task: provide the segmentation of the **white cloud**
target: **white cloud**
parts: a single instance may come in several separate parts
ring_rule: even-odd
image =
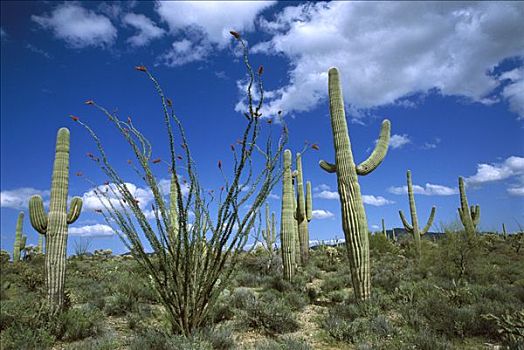
[[[213,48],[224,49],[233,38],[229,32],[233,30],[241,33],[249,32],[255,30],[255,20],[260,12],[276,3],[275,1],[217,1],[166,1],[158,1],[155,8],[162,20],[168,24],[171,34],[177,36],[178,40],[173,43],[172,48],[161,57],[161,61],[169,66],[176,66],[205,59]]]
[[[331,212],[328,210],[324,210],[320,209],[318,210],[314,210],[312,211],[312,215],[314,219],[324,219],[333,218],[335,215]]]
[[[393,204],[394,202],[387,199],[381,196],[367,195],[362,195],[362,199],[364,204],[366,204],[374,206],[381,206],[389,204]]]
[[[148,44],[151,40],[162,37],[165,33],[165,30],[155,25],[153,21],[147,17],[141,14],[127,13],[123,18],[123,22],[135,28],[140,32],[126,40],[134,46],[143,46]]]
[[[313,197],[317,198],[328,199],[339,199],[339,195],[338,192],[326,190],[319,192],[314,194]]]
[[[505,86],[502,92],[502,96],[508,100],[510,110],[517,114],[520,120],[524,118],[524,70],[521,66],[520,68],[502,74],[499,78],[502,82],[504,80],[508,80],[511,82],[506,86]]]
[[[110,226],[102,224],[96,224],[92,225],[89,225],[77,227],[70,226],[68,230],[69,234],[73,236],[89,237],[102,236],[110,236],[115,234],[115,233]]]
[[[487,163],[478,164],[476,174],[465,179],[467,184],[480,184],[488,182],[499,181],[515,176],[524,176],[524,157],[511,156],[501,163],[485,164]]]
[[[279,109],[285,113],[310,110],[327,97],[327,69],[332,66],[339,67],[346,101],[355,109],[367,109],[397,103],[401,99],[420,93],[436,91],[444,95],[462,96],[470,100],[484,103],[488,101],[486,97],[502,84],[495,76],[489,74],[505,58],[522,56],[524,52],[524,41],[516,33],[524,32],[524,4],[516,2],[356,2],[335,1],[331,2],[311,2],[285,8],[270,21],[262,21],[262,27],[273,35],[271,39],[255,46],[254,51],[284,56],[290,60],[289,84],[275,91],[263,115],[274,115]],[[510,103],[510,107],[520,113],[522,104],[522,80],[507,86],[502,94]]]
[[[441,141],[441,139],[439,138],[435,138],[434,142],[425,142],[423,146],[420,148],[427,150],[431,149],[435,149]]]
[[[330,190],[330,186],[326,184],[321,184],[319,185],[314,187],[313,190],[315,191],[319,191]]]
[[[414,194],[417,194],[431,196],[445,196],[454,195],[458,193],[458,189],[445,186],[441,185],[437,185],[429,183],[425,183],[425,187],[418,185],[413,185],[413,190]],[[400,195],[408,193],[408,189],[406,185],[404,186],[392,187],[388,188],[388,191],[393,194]]]
[[[8,35],[4,29],[0,27],[0,40],[2,41],[7,40]]]
[[[50,192],[49,190],[43,191],[28,187],[24,187],[13,190],[6,190],[0,192],[0,207],[10,208],[17,209],[27,209],[29,200],[31,196],[36,195],[40,195],[45,198],[49,196]]]
[[[112,45],[117,37],[117,30],[106,16],[97,14],[95,12],[86,9],[76,2],[67,2],[57,6],[50,14],[40,16],[34,15],[30,18],[44,28],[52,30],[55,36],[60,39],[64,40],[73,47],[78,48],[82,48],[90,46],[99,46],[103,47]]]
[[[507,189],[507,191],[510,195],[517,196],[524,196],[524,186],[520,186],[522,187],[511,187]]]
[[[411,142],[411,141],[407,135],[405,134],[401,135],[395,134],[391,136],[390,139],[389,145],[394,149],[400,148],[407,144]]]
[[[185,2],[156,2],[156,10],[161,17],[168,25],[171,31],[175,32],[191,30],[197,30],[202,35],[204,35],[206,40],[222,48],[226,47],[232,37],[229,33],[232,29],[240,33],[254,31],[254,23],[257,16],[260,12],[276,3],[275,1],[251,1],[247,2],[235,1],[189,1]]]
[[[268,196],[268,198],[272,199],[276,199],[276,200],[280,199],[280,196],[276,194],[272,193],[271,192]]]
[[[29,50],[33,52],[41,55],[48,59],[51,59],[52,57],[49,53],[29,43],[24,47]]]

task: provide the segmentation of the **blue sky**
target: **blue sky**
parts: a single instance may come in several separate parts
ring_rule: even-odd
[[[154,153],[167,157],[166,146],[158,102],[151,83],[132,67],[144,64],[158,77],[184,125],[205,188],[219,188],[221,179],[216,166],[219,159],[226,165],[230,157],[229,145],[236,140],[243,126],[241,89],[245,75],[237,46],[228,31],[237,30],[249,42],[253,66],[263,65],[267,100],[263,117],[270,117],[282,110],[290,131],[289,149],[297,153],[307,141],[319,144],[319,151],[309,151],[303,158],[304,178],[313,182],[315,218],[310,223],[311,239],[343,238],[335,176],[322,171],[317,164],[320,159],[334,160],[327,100],[327,68],[337,66],[341,73],[354,157],[358,163],[370,155],[383,118],[392,122],[392,140],[388,154],[382,165],[369,175],[360,178],[370,229],[375,230],[383,217],[388,227],[401,227],[398,210],[409,211],[405,192],[406,170],[411,168],[420,222],[426,222],[432,205],[437,206],[435,225],[457,221],[457,176],[466,177],[470,204],[481,204],[481,230],[499,230],[503,221],[511,232],[524,224],[524,45],[524,4],[520,2],[417,3],[287,2],[195,2],[1,2],[1,247],[11,251],[18,211],[27,211],[27,198],[38,193],[48,199],[56,131],[64,125],[71,129],[71,162],[70,195],[84,196],[85,209],[78,221],[70,226],[70,253],[79,237],[93,236],[91,248],[109,248],[122,253],[123,246],[94,211],[98,206],[86,181],[73,175],[80,170],[98,183],[105,180],[85,155],[95,148],[87,133],[67,117],[74,113],[97,130],[117,167],[135,184],[145,206],[151,198],[125,164],[130,152],[101,115],[82,103],[90,98],[124,116],[131,116],[138,127],[153,141]],[[280,210],[280,186],[268,201],[278,217]],[[29,244],[38,241],[26,215],[25,226]]]

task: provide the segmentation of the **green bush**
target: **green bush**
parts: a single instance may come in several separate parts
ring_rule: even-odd
[[[53,319],[51,324],[52,330],[52,334],[56,336],[57,339],[68,341],[74,341],[79,340],[99,334],[101,330],[101,314],[98,310],[87,307],[82,308],[76,308],[67,310],[59,314]]]
[[[276,334],[293,332],[299,329],[299,325],[290,308],[283,300],[276,300],[272,302],[267,302],[256,299],[249,304],[246,308],[239,313],[239,323],[240,327],[244,327],[261,330],[269,334]]]

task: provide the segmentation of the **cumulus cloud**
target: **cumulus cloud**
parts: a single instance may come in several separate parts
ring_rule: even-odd
[[[362,195],[362,199],[364,204],[366,204],[374,206],[381,206],[389,204],[393,204],[394,202],[387,199],[381,196],[367,195]]]
[[[270,99],[265,115],[274,115],[279,109],[287,113],[311,110],[327,97],[327,69],[333,65],[339,68],[346,102],[355,110],[369,109],[390,104],[400,104],[408,97],[421,93],[437,92],[444,95],[454,95],[482,103],[493,103],[487,97],[502,84],[491,72],[505,58],[522,56],[524,52],[524,41],[513,33],[524,32],[524,4],[517,2],[416,2],[354,2],[335,1],[308,3],[287,7],[270,20],[262,20],[262,27],[273,37],[268,41],[260,43],[254,47],[254,51],[269,54],[283,56],[290,60],[289,84],[272,92],[274,97]],[[511,108],[518,113],[522,113],[522,79],[508,81],[501,97],[508,99]]]
[[[50,14],[38,16],[36,15],[31,16],[32,20],[40,25],[42,28],[51,30],[56,38],[64,40],[73,47],[78,48],[82,48],[92,46],[98,46],[103,47],[112,45],[117,37],[117,30],[106,16],[98,14],[91,10],[86,9],[76,2],[67,2],[57,6]]]
[[[130,44],[137,47],[147,45],[151,40],[156,39],[161,37],[165,34],[165,30],[155,25],[153,21],[147,17],[141,14],[127,13],[123,18],[123,22],[128,25],[133,27],[138,30],[137,34],[127,39]]]
[[[416,194],[431,196],[446,196],[453,195],[458,193],[458,189],[436,184],[426,183],[424,187],[417,185],[413,185],[413,193]],[[388,191],[393,194],[399,195],[408,194],[408,189],[406,185],[404,186],[393,187],[388,188]]]
[[[0,192],[0,206],[5,208],[20,209],[27,209],[29,200],[31,196],[36,195],[40,195],[45,199],[50,195],[50,191],[46,190],[45,191],[39,190],[29,187],[25,187],[12,190],[5,190]]]
[[[253,31],[255,27],[255,20],[260,12],[276,3],[276,1],[252,1],[248,2],[236,1],[194,1],[180,2],[160,1],[156,3],[155,9],[162,19],[168,25],[172,35],[183,36],[173,43],[172,48],[161,57],[161,61],[170,66],[176,66],[203,59],[210,53],[213,48],[224,49],[233,38],[229,32],[233,30],[242,33]]]
[[[519,117],[519,119],[524,119],[524,70],[521,66],[520,68],[507,72],[503,74],[498,79],[502,81],[506,80],[509,81],[509,84],[505,86],[502,92],[502,96],[508,101],[510,110],[517,114]]]
[[[339,199],[339,195],[338,192],[334,191],[327,190],[323,190],[323,191],[315,193],[314,193],[313,197],[317,198],[328,199]]]
[[[24,47],[29,50],[33,52],[43,56],[48,59],[51,59],[52,57],[49,53],[29,43]]]
[[[517,196],[524,196],[524,186],[520,186],[522,187],[511,187],[507,189],[507,191],[510,195]]]
[[[335,215],[331,212],[328,210],[324,210],[320,209],[318,210],[313,210],[312,213],[313,218],[318,219],[324,219],[333,218]]]
[[[8,36],[8,35],[4,29],[0,27],[0,39],[3,43],[4,40],[7,40]]]
[[[115,233],[111,227],[107,225],[101,224],[93,224],[95,225],[90,225],[75,227],[69,227],[68,231],[70,235],[75,236],[85,237],[108,236],[114,235]]]
[[[524,177],[524,157],[511,156],[501,163],[495,163],[489,164],[483,163],[477,165],[477,171],[475,175],[465,178],[466,184],[480,184],[488,182],[498,181],[508,179],[508,178],[517,176]]]
[[[390,139],[389,145],[394,149],[400,148],[407,144],[411,142],[411,141],[407,135],[405,134],[401,135],[395,134],[391,136]]]

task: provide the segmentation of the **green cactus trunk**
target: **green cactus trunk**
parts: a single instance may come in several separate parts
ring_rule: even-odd
[[[503,238],[506,240],[507,238],[507,233],[506,228],[504,222],[502,225]]]
[[[39,235],[38,244],[37,249],[38,247],[38,253],[43,254],[44,254],[44,235],[40,234]]]
[[[295,258],[294,254],[295,246],[295,223],[293,207],[294,207],[293,189],[291,167],[291,152],[285,149],[283,157],[283,168],[284,166],[282,185],[282,199],[281,222],[281,247],[284,279],[290,281],[294,275],[295,271]]]
[[[426,233],[427,233],[431,226],[432,226],[435,214],[436,208],[433,206],[431,210],[430,216],[426,225],[421,231],[419,227],[413,190],[411,174],[410,169],[407,172],[407,182],[410,211],[412,222],[411,226],[400,209],[399,214],[406,231],[412,234],[414,239],[417,252],[417,256],[420,256],[421,250],[421,242],[420,237]]]
[[[385,222],[383,218],[381,219],[382,227],[382,232],[385,238],[388,239],[387,233],[385,225]]]
[[[293,219],[294,231],[294,256],[295,266],[297,267],[301,265],[301,260],[300,255],[301,247],[300,242],[299,229],[297,217],[297,209],[298,205],[297,202],[297,198],[295,189],[296,177],[296,170],[292,178],[292,185],[293,207],[293,215],[294,221]]]
[[[41,196],[33,196],[30,200],[29,205],[31,224],[39,233],[46,235],[46,255],[45,259],[46,277],[46,284],[51,312],[57,312],[63,309],[64,303],[64,294],[68,225],[74,222],[79,217],[82,206],[82,199],[76,196],[72,199],[69,212],[67,212],[67,205],[69,174],[69,129],[61,128],[58,132],[57,136],[54,165],[53,170],[49,214],[45,212]]]
[[[296,219],[298,226],[298,232],[300,247],[300,260],[303,266],[307,263],[309,256],[309,235],[308,222],[310,222],[312,218],[312,212],[311,185],[308,181],[307,186],[306,193],[304,196],[303,174],[302,167],[301,154],[297,152],[296,158],[297,174],[296,178],[297,182],[297,193],[298,191],[296,214]]]
[[[21,253],[25,247],[26,239],[26,237],[23,233],[23,226],[24,212],[20,212],[17,221],[15,239],[13,250],[13,261],[15,262],[20,261]]]
[[[478,205],[469,207],[468,201],[465,189],[464,181],[462,177],[459,177],[459,184],[460,200],[461,206],[458,210],[460,219],[468,235],[475,235],[480,218],[480,206]]]
[[[390,134],[390,123],[387,119],[383,121],[380,136],[375,148],[369,158],[357,166],[354,162],[351,147],[346,121],[342,91],[337,68],[331,68],[328,73],[329,96],[331,120],[335,151],[335,164],[320,161],[321,168],[329,173],[337,173],[338,191],[340,197],[343,229],[345,235],[347,251],[349,259],[353,287],[356,300],[367,300],[371,294],[368,226],[357,175],[366,175],[373,171],[383,160],[387,152]]]

